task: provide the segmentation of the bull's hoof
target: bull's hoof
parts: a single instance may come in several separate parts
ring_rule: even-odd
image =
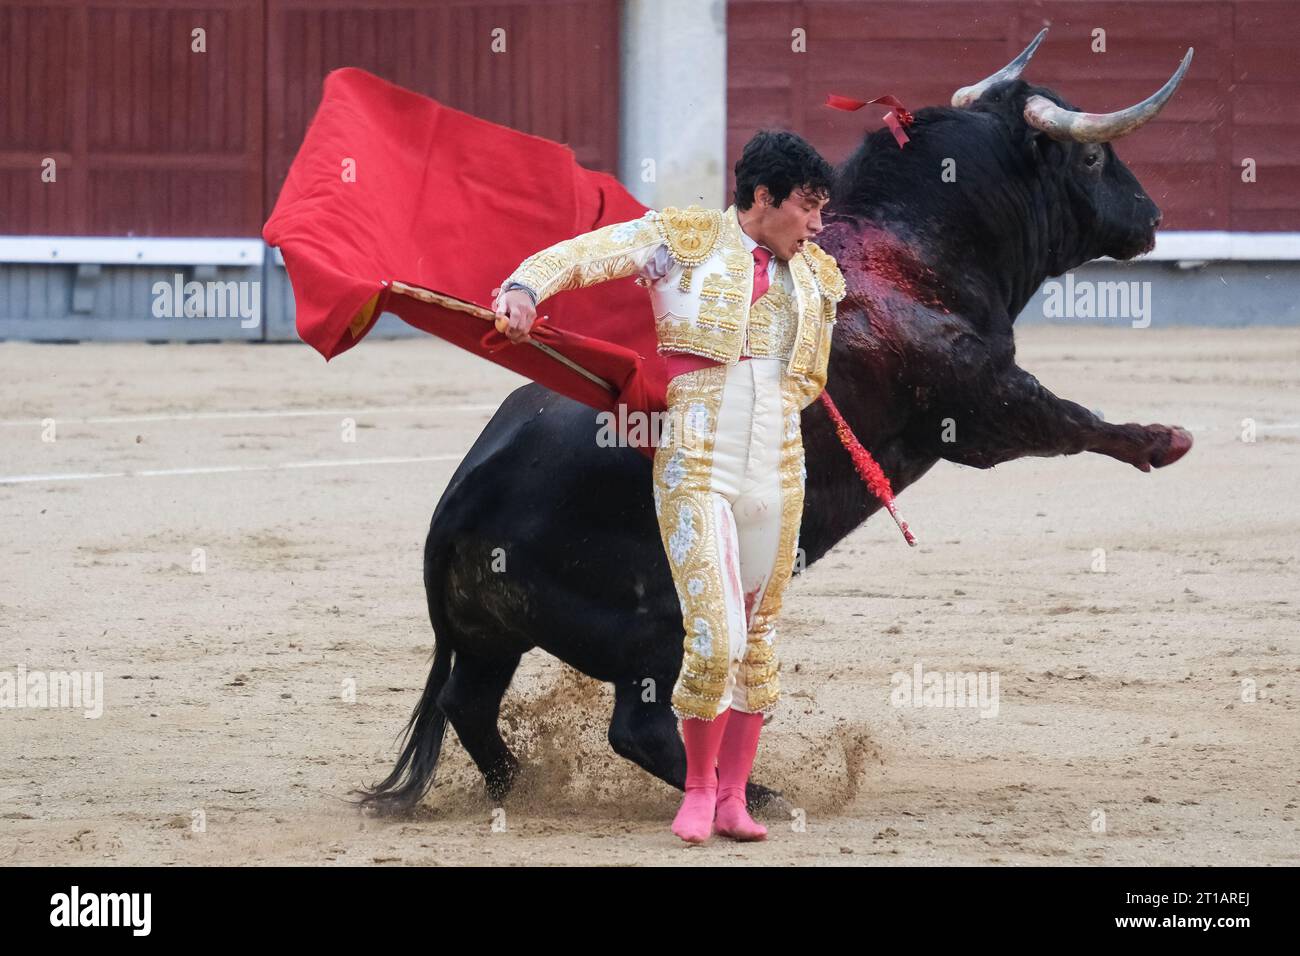
[[[485,785],[488,797],[494,804],[499,806],[504,801],[511,791],[519,774],[520,766],[518,760],[513,755],[509,755],[506,759],[497,764],[484,777]]]
[[[1153,454],[1150,461],[1151,465],[1157,468],[1164,467],[1178,461],[1193,445],[1193,436],[1186,430],[1177,426],[1170,426],[1169,431],[1169,440],[1164,449]]]

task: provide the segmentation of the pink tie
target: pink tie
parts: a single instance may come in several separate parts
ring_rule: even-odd
[[[759,299],[769,289],[768,264],[772,256],[772,252],[764,247],[756,246],[752,251],[755,264],[753,290],[751,305]]]

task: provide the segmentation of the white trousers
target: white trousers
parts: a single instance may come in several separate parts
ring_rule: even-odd
[[[770,709],[779,697],[778,664],[774,648],[775,622],[796,559],[805,477],[798,395],[780,359],[755,358],[729,365],[710,366],[676,376],[668,385],[669,430],[655,454],[654,487],[656,514],[682,610],[684,633],[683,665],[673,692],[672,705],[677,716],[713,719],[731,707],[750,713]]]

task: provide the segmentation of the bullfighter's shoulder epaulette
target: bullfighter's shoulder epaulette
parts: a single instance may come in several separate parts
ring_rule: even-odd
[[[815,277],[823,293],[833,301],[838,302],[846,296],[846,283],[835,259],[810,239],[804,243],[803,254]]]
[[[684,209],[673,207],[666,207],[660,212],[657,221],[661,235],[673,258],[687,266],[699,265],[711,255],[722,234],[723,212],[693,204]]]

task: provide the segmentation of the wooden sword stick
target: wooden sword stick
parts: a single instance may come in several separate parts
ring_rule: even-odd
[[[389,284],[394,291],[425,302],[449,309],[470,314],[495,324],[497,314],[485,307],[445,294],[410,285],[399,281],[393,281]],[[531,338],[526,342],[535,347],[572,370],[600,386],[613,395],[617,392],[610,383],[592,373],[546,344]]]

